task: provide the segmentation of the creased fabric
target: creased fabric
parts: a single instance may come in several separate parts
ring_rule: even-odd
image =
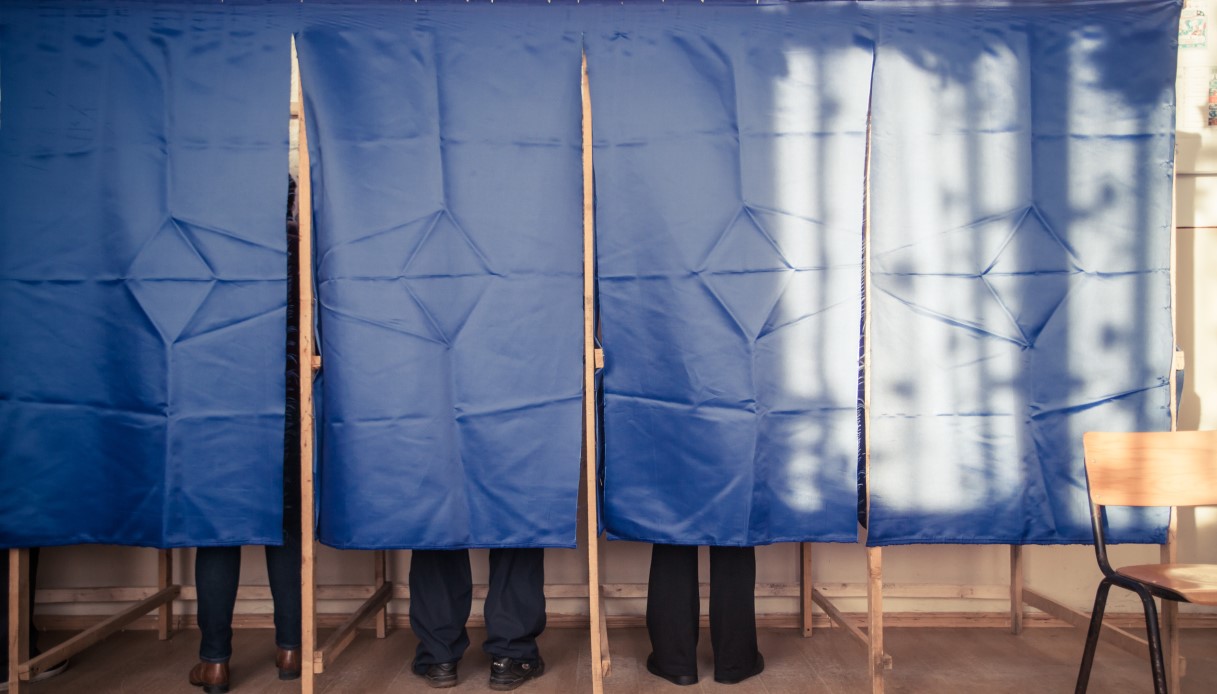
[[[281,543],[284,407],[285,233],[289,40],[274,23],[220,4],[183,6],[101,3],[10,3],[1,10],[0,93],[0,473],[0,547],[96,543],[166,546]]]
[[[605,355],[603,523],[610,537],[673,544],[752,545],[783,541],[856,541],[857,399],[865,132],[872,54],[870,40],[853,5],[834,3],[778,7],[720,6],[602,8],[587,39],[595,145],[599,305]]]
[[[319,485],[319,538],[328,545],[349,548],[574,547],[580,463],[583,348],[579,36],[556,23],[564,15],[541,8],[503,7],[503,13],[414,4],[392,8],[320,8],[308,17],[298,40],[310,130],[316,223],[319,314],[325,374]]]
[[[1082,456],[1082,433],[1091,430],[1165,430],[1170,424],[1168,381],[1172,359],[1169,270],[1177,2],[1155,2],[869,3],[864,10],[880,24],[874,86],[871,244],[873,261],[869,544],[921,543],[1082,543],[1092,541]],[[1163,542],[1165,511],[1112,515],[1112,537],[1122,541]]]

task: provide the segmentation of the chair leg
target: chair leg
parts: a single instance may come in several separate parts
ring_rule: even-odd
[[[1138,589],[1137,592],[1144,605],[1148,643],[1155,690],[1155,694],[1167,694],[1167,687],[1162,644],[1157,609],[1152,595],[1144,589]]]
[[[1075,689],[1075,694],[1085,694],[1087,690],[1091,669],[1101,629],[1107,598],[1112,584],[1105,578],[1100,584],[1097,591],[1083,656]]]

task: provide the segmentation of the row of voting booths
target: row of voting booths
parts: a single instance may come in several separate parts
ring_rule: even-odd
[[[865,631],[855,627],[802,576],[803,629],[809,636],[812,599],[867,645],[874,691],[883,691],[881,548],[895,544],[1010,544],[1012,625],[1021,625],[1022,602],[1070,618],[1055,602],[1021,585],[1021,546],[1091,543],[1080,441],[1085,430],[1164,430],[1173,427],[1172,201],[1177,5],[1173,0],[764,2],[158,2],[5,2],[0,17],[0,543],[10,549],[10,687],[154,609],[167,638],[180,588],[172,573],[172,548],[282,543],[284,400],[284,334],[289,277],[301,281],[300,338],[301,389],[306,693],[364,623],[406,592],[385,571],[384,551],[424,548],[587,547],[589,609],[595,690],[609,666],[599,559],[602,540],[740,546],[801,542],[806,570],[812,543],[863,543],[871,592]],[[83,543],[133,545],[161,549],[159,589],[113,618],[32,660],[24,639],[27,548]],[[380,551],[371,597],[325,645],[316,641],[316,545]],[[288,268],[284,227],[293,54],[299,56],[300,264]],[[1168,545],[1169,513],[1111,514],[1116,540]],[[591,532],[577,537],[581,492]],[[1113,629],[1113,639],[1136,651],[1136,637]]]

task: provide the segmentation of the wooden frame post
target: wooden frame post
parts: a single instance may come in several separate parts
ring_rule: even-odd
[[[158,589],[163,590],[173,584],[173,559],[174,555],[172,548],[158,551]],[[158,640],[168,640],[172,634],[174,610],[172,601],[163,604],[158,610]]]
[[[593,158],[591,99],[587,57],[583,54],[581,71],[582,119],[583,235],[584,369],[584,435],[587,525],[589,632],[591,656],[593,694],[603,694],[603,677],[608,676],[611,668],[599,566],[600,555],[599,538],[595,371],[600,361],[595,344],[595,298],[594,289],[595,258]]]
[[[29,658],[29,625],[31,617],[29,610],[29,596],[32,588],[29,584],[29,550],[24,548],[9,549],[9,588],[7,597],[9,610],[8,615],[8,658],[9,667],[7,675],[10,693],[17,694],[23,690],[20,668]]]
[[[807,639],[813,635],[813,616],[812,612],[814,584],[812,578],[812,543],[803,541],[800,545],[800,619],[802,636]]]
[[[883,694],[885,690],[886,671],[891,668],[891,660],[884,652],[882,584],[882,548],[869,546],[866,550],[867,556],[867,575],[868,621],[867,636],[869,651],[868,665],[872,694]]]
[[[293,38],[293,57],[300,80],[292,97],[300,106],[297,121],[298,134],[299,172],[297,184],[298,232],[297,274],[299,286],[298,337],[300,444],[301,531],[302,667],[302,694],[313,694],[315,687],[315,668],[317,628],[316,611],[316,543],[314,523],[314,490],[313,467],[314,429],[313,377],[320,363],[315,357],[313,325],[312,234],[310,166],[301,72]]]
[[[374,555],[374,581],[378,591],[387,584],[391,584],[388,569],[388,560],[389,552],[385,550],[377,550]],[[376,638],[381,639],[386,638],[388,631],[388,601],[375,615]]]
[[[1024,574],[1023,563],[1023,549],[1021,545],[1010,545],[1010,625],[1011,633],[1017,635],[1022,633],[1024,625],[1023,579]]]

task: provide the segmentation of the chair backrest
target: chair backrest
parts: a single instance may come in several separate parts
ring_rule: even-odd
[[[1135,506],[1190,506],[1217,505],[1217,431],[1181,431],[1126,433],[1090,432],[1084,434],[1084,453],[1091,500],[1098,505]]]

